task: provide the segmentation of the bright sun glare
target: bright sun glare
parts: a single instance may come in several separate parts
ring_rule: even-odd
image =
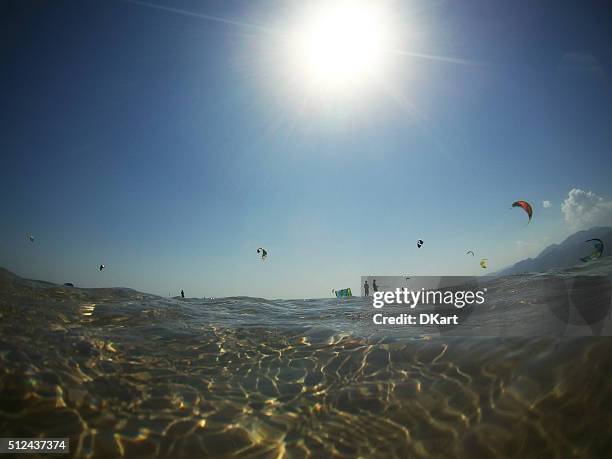
[[[390,23],[381,2],[362,0],[345,0],[333,1],[318,2],[302,16],[303,22],[294,29],[290,42],[290,55],[301,75],[313,89],[342,92],[360,87],[375,80],[384,69],[390,44]]]

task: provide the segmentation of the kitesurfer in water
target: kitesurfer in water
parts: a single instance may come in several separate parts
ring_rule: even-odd
[[[364,288],[365,296],[368,297],[369,295],[369,286],[367,280],[365,280],[364,284]]]
[[[184,290],[181,290],[181,297],[184,298],[185,298]]]

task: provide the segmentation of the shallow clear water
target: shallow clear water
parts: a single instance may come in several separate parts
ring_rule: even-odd
[[[366,304],[362,299],[273,301],[246,297],[211,300],[166,299],[125,289],[79,289],[21,280],[5,272],[0,275],[0,436],[70,436],[72,455],[83,457],[291,457],[606,457],[612,452],[612,337],[582,337],[480,338],[398,333],[383,335],[369,332],[361,317]],[[535,274],[494,280],[494,287],[506,293],[517,324],[528,304],[526,292],[539,279]],[[566,277],[610,271],[610,260],[596,266],[560,274]]]

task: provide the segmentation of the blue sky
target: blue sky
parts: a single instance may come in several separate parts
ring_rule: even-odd
[[[401,30],[401,51],[457,60],[453,61],[394,54],[387,85],[341,100],[311,97],[282,78],[291,71],[278,56],[275,29],[284,27],[299,2],[172,2],[173,9],[264,27],[247,27],[122,1],[101,2],[13,2],[2,6],[1,20],[0,201],[4,213],[0,227],[0,265],[26,276],[86,286],[128,286],[160,295],[175,294],[182,288],[191,296],[243,295],[288,298],[328,296],[332,288],[359,287],[359,275],[479,274],[480,267],[465,256],[466,249],[488,258],[491,270],[501,268],[564,238],[574,229],[560,208],[572,188],[594,192],[606,205],[612,197],[612,160],[611,9],[602,3],[552,2],[398,2],[390,4]],[[532,223],[510,203],[520,198],[530,201],[536,211]],[[270,258],[263,264],[254,251],[260,246],[268,248]],[[35,234],[35,244],[25,242],[25,233]],[[414,244],[419,237],[426,242],[420,251]],[[109,267],[101,274],[96,268],[101,262]],[[542,208],[542,200],[551,200],[551,208]]]

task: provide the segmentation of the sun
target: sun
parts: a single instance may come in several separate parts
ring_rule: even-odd
[[[391,23],[381,1],[354,0],[329,0],[314,4],[301,14],[300,22],[294,27],[290,36],[290,57],[297,72],[312,89],[320,91],[347,92],[374,82],[386,69],[388,52],[391,45]]]

